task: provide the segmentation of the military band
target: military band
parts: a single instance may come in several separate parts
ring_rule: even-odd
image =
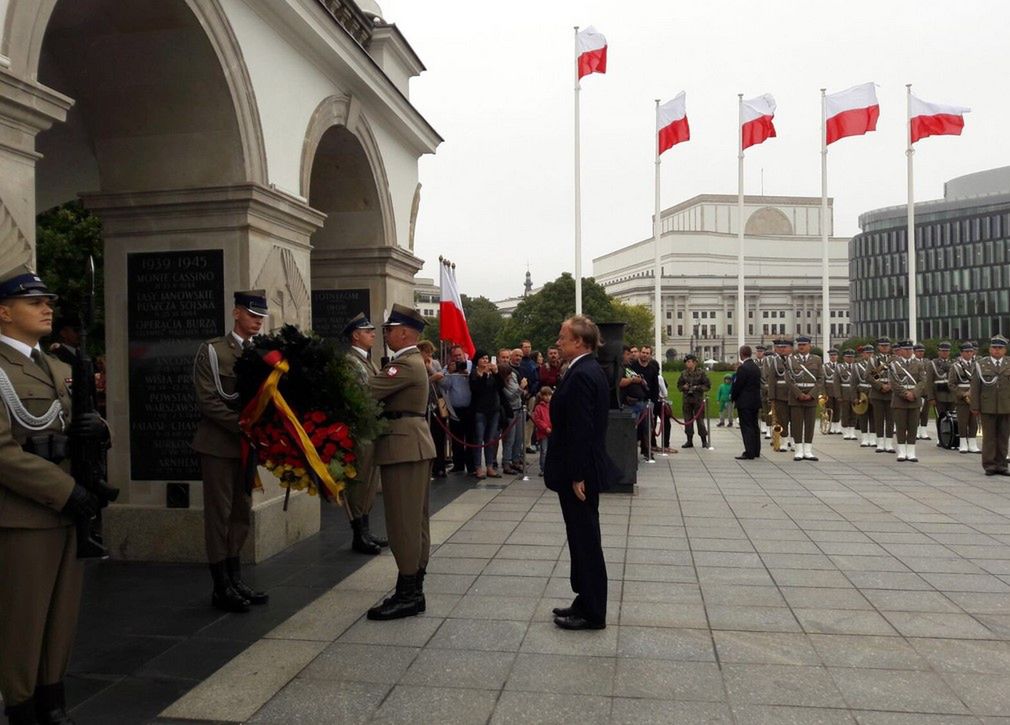
[[[896,356],[888,363],[886,371],[887,386],[891,394],[890,407],[895,429],[898,462],[918,462],[915,448],[922,397],[925,384],[925,367],[921,360],[914,357],[913,344],[909,339],[898,343]]]

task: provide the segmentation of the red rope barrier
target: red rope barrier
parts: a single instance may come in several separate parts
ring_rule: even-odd
[[[520,414],[524,414],[526,411],[517,411],[509,425],[505,427],[497,438],[485,444],[478,444],[470,443],[460,439],[452,433],[448,426],[443,421],[441,417],[435,415],[435,419],[448,436],[452,441],[461,445],[465,448],[477,449],[478,448],[487,448],[498,445],[503,439],[506,433],[520,421]]]

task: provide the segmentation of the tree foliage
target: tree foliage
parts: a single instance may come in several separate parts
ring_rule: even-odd
[[[615,299],[611,301],[612,311],[612,320],[626,322],[624,339],[627,344],[632,344],[637,346],[648,345],[652,347],[654,355],[656,354],[655,343],[654,317],[651,309],[643,305],[631,305]]]
[[[504,322],[504,318],[494,303],[484,296],[472,297],[462,294],[461,299],[472,341],[477,349],[490,350]],[[438,347],[441,343],[440,338],[440,319],[436,318],[426,318],[428,323],[422,335],[423,339],[429,340]]]

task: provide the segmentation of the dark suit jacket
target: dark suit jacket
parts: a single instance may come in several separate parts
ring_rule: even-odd
[[[544,470],[545,485],[551,490],[559,491],[569,487],[576,481],[585,481],[586,491],[597,492],[608,489],[619,473],[606,452],[606,433],[608,421],[610,392],[606,377],[596,358],[588,355],[570,366],[556,388],[550,404],[551,429]]]
[[[756,409],[761,407],[761,372],[759,367],[751,358],[741,364],[737,370],[731,388],[731,399],[738,409]]]

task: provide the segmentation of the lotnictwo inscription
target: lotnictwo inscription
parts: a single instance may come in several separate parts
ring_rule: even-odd
[[[200,479],[199,463],[190,445],[199,417],[192,383],[192,365],[198,346],[207,339],[225,334],[224,311],[223,253],[220,249],[176,252],[150,252],[129,254],[127,260],[131,479],[141,481],[184,481]]]
[[[368,289],[349,289],[339,290],[313,289],[312,294],[312,330],[323,338],[338,339],[347,322],[361,312],[370,317],[370,294]]]

